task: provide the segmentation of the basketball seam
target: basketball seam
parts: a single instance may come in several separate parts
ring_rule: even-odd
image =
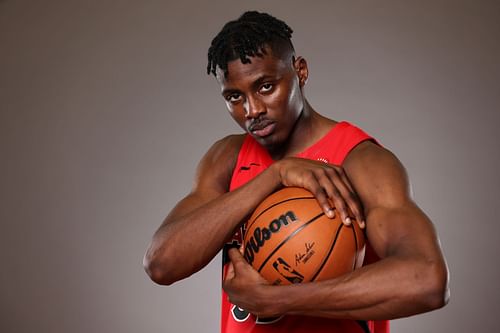
[[[246,226],[246,231],[247,229],[248,231],[258,218],[270,209],[279,205],[283,203],[295,200],[308,199],[315,199],[315,197],[296,197],[294,198],[286,199],[276,203],[268,207],[261,212],[255,217],[251,223]]]
[[[311,281],[315,281],[315,280],[322,270],[329,258],[334,249],[340,233],[344,225],[341,223],[338,228],[336,232],[336,234],[332,244],[328,253],[325,257],[322,264],[320,266],[317,270],[316,272],[311,279]]]
[[[280,243],[269,255],[263,262],[259,268],[258,270],[259,274],[269,260],[288,240],[292,238],[303,229],[310,224],[325,214],[323,212],[318,215],[312,218],[312,219],[305,223],[295,230]]]
[[[353,233],[355,250],[355,258],[352,269],[353,271],[356,268],[358,260],[358,242],[355,228],[353,225]]]

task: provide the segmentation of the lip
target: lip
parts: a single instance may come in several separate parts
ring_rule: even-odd
[[[272,123],[273,123],[273,121],[265,118],[258,118],[260,119],[255,119],[251,121],[248,127],[248,130],[251,132],[255,131],[260,130]]]
[[[265,121],[267,122],[260,123],[254,126],[251,126],[250,131],[253,135],[257,136],[262,138],[270,135],[274,132],[276,125],[276,123],[271,121]]]

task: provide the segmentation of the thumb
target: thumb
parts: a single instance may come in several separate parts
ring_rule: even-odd
[[[247,265],[247,263],[240,251],[240,250],[236,248],[231,248],[233,249],[229,249],[228,254],[234,269],[236,272],[239,271],[241,267]]]
[[[245,259],[241,253],[241,249],[233,248],[228,251],[229,258],[233,264],[234,265],[241,265],[242,261],[244,263],[246,263]]]
[[[233,279],[235,275],[234,266],[232,262],[230,262],[227,264],[226,273],[225,271],[224,281],[228,280]]]
[[[232,248],[228,250],[228,256],[230,260],[228,264],[226,273],[224,281],[225,280],[233,279],[237,274],[236,273],[235,265],[236,266],[242,265],[240,264],[240,260],[244,260],[237,248]]]

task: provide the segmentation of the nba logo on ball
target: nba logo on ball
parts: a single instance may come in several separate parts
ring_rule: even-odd
[[[364,257],[365,245],[363,233],[356,222],[346,227],[341,221],[338,214],[332,219],[327,217],[317,202],[316,198],[307,190],[295,187],[287,187],[268,196],[255,210],[247,222],[244,240],[244,257],[264,278],[273,284],[288,284],[317,281],[333,278],[352,271],[361,266]]]

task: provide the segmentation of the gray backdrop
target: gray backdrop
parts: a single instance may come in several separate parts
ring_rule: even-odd
[[[254,1],[246,3],[231,1],[196,2],[187,0],[176,3],[161,1],[26,1],[4,0],[0,2],[0,134],[1,141],[0,232],[0,332],[217,332],[219,328],[220,256],[197,275],[167,288],[154,285],[142,270],[141,259],[151,236],[175,202],[189,191],[197,162],[213,141],[227,134],[241,131],[227,115],[216,81],[205,74],[206,52],[211,39],[225,23],[247,9],[265,10],[287,21],[296,32],[293,39],[298,52],[310,62],[310,78],[306,93],[314,108],[337,120],[347,119],[367,130],[401,158],[412,179],[416,199],[436,224],[451,271],[452,302],[442,310],[392,322],[392,332],[498,332],[499,280],[497,236],[500,230],[497,216],[500,161],[497,128],[500,119],[500,6],[498,1],[348,1]]]

